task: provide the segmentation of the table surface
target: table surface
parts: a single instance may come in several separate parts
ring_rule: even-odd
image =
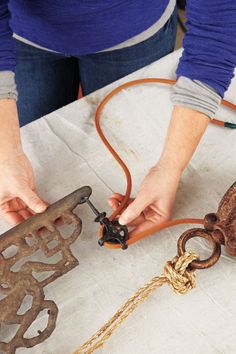
[[[80,265],[45,288],[46,298],[54,300],[60,308],[56,329],[47,340],[31,349],[19,349],[16,353],[49,354],[70,354],[100,328],[129,297],[154,276],[162,273],[163,265],[176,254],[176,242],[179,235],[190,226],[184,225],[162,231],[129,247],[127,251],[100,248],[97,244],[97,226],[93,221],[93,216],[87,206],[80,206],[77,210],[83,222],[83,231],[72,248],[75,255],[79,260]],[[197,287],[185,296],[175,295],[167,285],[159,289],[128,318],[98,353],[121,354],[167,353],[182,354],[192,352],[192,354],[235,353],[236,303],[236,261],[223,252],[220,261],[209,270],[197,272]],[[124,82],[139,78],[150,77],[174,78],[177,64],[181,51],[176,52],[94,93],[40,119],[21,129],[24,148],[33,164],[39,193],[46,201],[53,202],[82,186],[89,185],[93,188],[92,200],[98,209],[109,211],[106,198],[114,191],[125,192],[125,181],[123,173],[102,144],[95,130],[94,113],[101,99],[113,88]],[[103,114],[102,125],[106,134],[129,167],[133,177],[133,196],[148,170],[157,160],[161,152],[171,114],[170,87],[157,84],[148,84],[124,90],[108,104]],[[234,155],[236,150],[236,131],[225,129],[210,125],[182,178],[178,192],[174,217],[202,217],[209,212],[215,212],[221,198],[231,184],[235,181],[236,159]],[[204,258],[210,254],[210,249],[204,241],[199,240],[190,242],[192,248]],[[217,114],[218,118],[236,122],[234,113],[225,108],[220,108]],[[236,81],[234,79],[225,97],[236,103],[235,93]],[[9,227],[1,220],[0,233]],[[44,313],[37,322],[46,321]]]

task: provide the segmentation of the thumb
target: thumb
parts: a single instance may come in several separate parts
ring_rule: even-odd
[[[137,196],[134,200],[125,210],[121,215],[119,219],[119,223],[122,225],[126,225],[130,223],[140,215],[143,211],[151,202],[147,195],[143,192],[139,192]]]
[[[20,199],[33,211],[37,213],[39,213],[45,211],[47,207],[47,204],[39,198],[39,196],[33,191],[29,188],[22,189],[19,195]]]

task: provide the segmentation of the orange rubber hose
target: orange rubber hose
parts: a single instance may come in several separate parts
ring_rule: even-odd
[[[97,131],[101,139],[104,144],[121,167],[125,173],[127,185],[124,198],[121,203],[117,210],[110,215],[109,219],[114,220],[121,211],[126,206],[128,201],[130,197],[132,186],[132,180],[130,172],[128,168],[124,162],[108,141],[103,132],[100,125],[101,115],[104,108],[111,99],[113,97],[121,91],[126,88],[133,86],[139,85],[145,83],[157,83],[173,85],[177,81],[175,80],[166,79],[160,78],[144,78],[125,83],[111,91],[102,101],[98,107],[95,116],[95,123]],[[168,221],[152,227],[136,235],[132,236],[127,240],[127,244],[129,245],[141,239],[157,232],[165,228],[179,224],[204,224],[204,219],[185,218],[183,219],[177,219]],[[236,110],[236,105],[226,100],[222,100],[221,103],[222,104],[233,110]],[[107,242],[105,242],[104,245],[109,248],[121,248],[121,245]],[[224,122],[215,118],[210,121],[215,125],[224,126]],[[103,227],[100,227],[99,232],[99,237],[103,236],[102,235],[102,231]]]

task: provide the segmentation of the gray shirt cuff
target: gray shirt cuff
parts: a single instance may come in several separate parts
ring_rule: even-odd
[[[171,98],[173,105],[178,105],[188,107],[205,114],[210,118],[214,117],[217,110],[221,101],[221,97],[214,89],[198,80],[192,80],[184,76],[180,76],[177,81],[173,88],[172,95],[171,93]]]
[[[15,73],[11,71],[0,71],[0,99],[15,99],[17,102],[18,94],[15,81]]]

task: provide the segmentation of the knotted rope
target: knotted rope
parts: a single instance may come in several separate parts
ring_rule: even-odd
[[[73,354],[89,354],[94,352],[95,350],[104,345],[105,341],[109,339],[109,338],[118,326],[134,311],[137,306],[148,298],[157,288],[162,286],[164,283],[168,283],[175,293],[184,294],[196,286],[195,272],[188,267],[190,263],[198,258],[198,256],[192,252],[185,252],[183,255],[174,257],[172,260],[167,262],[165,266],[163,275],[154,277],[153,279],[137,291],[115,314],[110,320],[77,350]]]

